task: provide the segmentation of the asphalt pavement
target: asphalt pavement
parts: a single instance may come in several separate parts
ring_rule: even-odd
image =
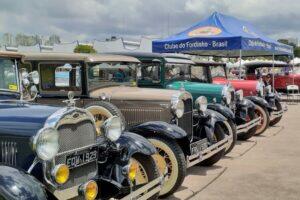
[[[296,200],[300,200],[300,104],[296,105],[288,105],[289,109],[281,121],[275,126],[268,129],[263,135],[251,138],[249,141],[239,141],[234,149],[225,157],[212,167],[203,167],[195,166],[187,170],[188,174],[183,184],[175,194],[167,199],[172,200],[180,199],[207,200]]]

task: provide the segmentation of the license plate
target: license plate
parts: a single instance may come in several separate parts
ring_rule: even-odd
[[[195,142],[190,145],[191,153],[192,155],[197,154],[202,151],[206,149],[207,147],[208,149],[208,141],[205,137],[205,139],[203,139],[199,141]]]
[[[91,148],[83,151],[77,152],[67,155],[66,159],[66,163],[69,167],[71,170],[71,168],[75,168],[97,160],[98,151],[97,147],[93,147]]]

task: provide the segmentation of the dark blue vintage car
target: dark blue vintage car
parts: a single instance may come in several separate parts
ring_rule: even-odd
[[[106,120],[100,128],[102,134],[99,134],[94,118],[88,111],[74,106],[74,100],[71,95],[66,102],[68,106],[58,107],[29,103],[23,99],[37,96],[33,85],[29,94],[24,94],[24,88],[29,87],[30,83],[38,83],[36,73],[22,74],[26,79],[19,80],[17,65],[21,55],[16,53],[0,52],[0,143],[1,147],[0,162],[0,199],[66,199],[78,197],[85,199],[134,198],[146,196],[156,199],[160,189],[160,178],[154,161],[151,156],[157,151],[144,137],[128,132],[123,132],[121,120],[117,117],[112,117]]]

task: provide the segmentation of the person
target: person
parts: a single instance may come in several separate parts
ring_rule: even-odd
[[[265,86],[272,85],[272,76],[270,73],[266,75],[263,81]]]
[[[120,68],[118,70],[114,75],[114,77],[117,81],[118,82],[123,82],[125,78],[125,74],[123,70]]]

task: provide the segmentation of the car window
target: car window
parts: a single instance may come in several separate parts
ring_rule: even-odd
[[[42,90],[56,91],[57,90],[65,90],[80,91],[81,89],[81,68],[80,64],[72,63],[42,63],[38,66],[40,66],[41,80],[41,84]]]
[[[192,66],[191,69],[191,75],[192,79],[196,79],[196,81],[204,82],[208,82],[209,81],[207,73],[207,68],[203,66],[195,65],[197,66]]]
[[[138,78],[140,80],[145,80],[155,82],[160,82],[160,64],[158,63],[143,63],[139,71]]]
[[[223,66],[212,66],[210,67],[211,73],[212,78],[217,77],[226,77],[226,74]]]
[[[0,90],[17,91],[18,91],[17,75],[16,71],[16,67],[14,61],[9,59],[0,59]]]
[[[171,63],[167,63],[165,66],[165,80],[189,80],[190,78],[190,66],[189,64]]]
[[[95,89],[95,88],[107,86],[112,85],[136,85],[136,79],[137,75],[136,71],[136,64],[134,63],[91,63],[93,64],[89,64],[88,73],[88,83],[89,89]]]

